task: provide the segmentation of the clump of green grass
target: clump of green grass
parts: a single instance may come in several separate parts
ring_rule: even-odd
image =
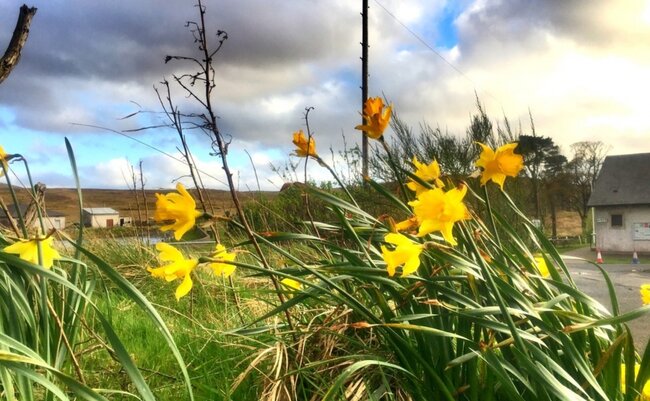
[[[255,381],[261,376],[255,371],[243,375],[254,357],[250,354],[263,343],[259,339],[233,334],[234,330],[271,310],[275,294],[269,286],[268,280],[244,269],[238,269],[235,273],[232,288],[230,280],[215,277],[208,269],[198,269],[193,273],[194,289],[190,295],[178,301],[174,297],[175,284],[153,279],[146,267],[156,267],[160,264],[153,246],[136,239],[126,240],[119,238],[104,237],[105,233],[85,239],[97,254],[114,263],[120,274],[136,286],[160,313],[173,335],[187,366],[195,391],[196,399],[210,399],[257,400],[262,387]],[[116,331],[124,340],[125,347],[129,349],[152,389],[160,400],[185,400],[190,398],[182,392],[182,378],[172,354],[164,351],[165,341],[159,334],[157,327],[143,318],[143,313],[129,297],[124,297],[112,283],[106,282],[98,290],[104,294],[98,302],[101,311],[110,317]],[[126,385],[124,374],[119,363],[112,358],[110,350],[97,338],[91,335],[96,327],[90,327],[81,341],[83,353],[89,352],[84,358],[83,370],[97,387],[112,388]],[[186,245],[180,244],[176,246],[190,257],[209,252],[214,244]],[[287,259],[276,253],[269,253],[269,258],[273,264],[283,264]],[[237,258],[245,263],[256,263],[255,257],[243,251]],[[293,249],[298,254],[309,254],[313,252],[309,247],[298,246]],[[273,324],[277,319],[269,318],[266,323]]]
[[[238,373],[244,369],[242,365],[248,350],[245,342],[224,334],[223,329],[239,321],[234,308],[226,310],[220,302],[214,302],[212,297],[220,294],[202,294],[198,290],[192,305],[192,317],[189,310],[189,301],[185,308],[170,297],[168,287],[157,289],[151,288],[148,297],[158,308],[171,331],[187,364],[189,373],[195,388],[195,399],[218,399],[255,400],[255,387],[243,387],[231,395],[230,388]],[[136,362],[159,400],[189,400],[189,396],[184,392],[182,379],[175,360],[165,349],[165,342],[158,333],[158,329],[147,321],[131,300],[114,294],[101,307],[111,311],[116,331],[124,340],[125,345],[132,353]],[[84,370],[98,387],[118,388],[124,384],[124,373],[119,365],[105,349],[99,349],[89,357],[84,358]],[[85,346],[88,350],[97,345],[97,341],[89,337]]]
[[[310,214],[306,232],[267,233],[258,237],[268,251],[284,257],[283,268],[270,271],[256,263],[234,262],[237,266],[299,283],[301,288],[250,325],[237,332],[243,335],[267,334],[267,340],[260,345],[251,368],[269,366],[260,399],[352,399],[357,398],[411,400],[549,400],[636,399],[650,375],[650,351],[638,356],[627,323],[650,312],[650,305],[623,314],[618,311],[615,292],[606,272],[600,269],[609,285],[612,313],[576,287],[557,249],[499,187],[477,191],[478,184],[449,180],[443,184],[428,182],[410,171],[398,172],[422,187],[430,202],[428,210],[418,193],[416,203],[400,181],[397,195],[379,183],[368,180],[368,187],[393,205],[378,216],[368,212],[349,194],[331,193],[306,184],[298,187],[323,204],[337,220],[319,221]],[[443,219],[455,215],[453,234],[432,223],[434,234],[417,234],[411,223],[422,228],[422,218]],[[459,195],[467,190],[472,204],[467,215],[460,212]],[[418,220],[394,224],[398,213],[415,214]],[[414,273],[400,274],[410,262],[414,257],[420,266]],[[624,371],[621,365],[631,366],[641,364],[636,382],[630,369]],[[444,195],[446,199],[440,215],[433,212]],[[626,376],[627,388],[620,388],[621,374]],[[274,316],[281,321],[270,325],[267,318]],[[297,251],[306,245],[311,252]],[[399,243],[392,242],[396,235],[401,238]],[[394,276],[387,268],[398,269]]]
[[[38,227],[34,235],[24,218],[19,215],[15,238],[11,239],[0,235],[0,317],[0,389],[3,399],[10,401],[40,399],[51,400],[56,399],[69,400],[68,394],[88,400],[105,400],[104,394],[133,397],[136,393],[143,400],[154,401],[155,396],[120,335],[118,326],[113,319],[111,309],[102,310],[101,305],[106,300],[110,291],[96,292],[101,278],[111,283],[117,295],[132,302],[141,313],[141,320],[149,322],[154,327],[161,344],[160,348],[170,355],[177,367],[190,399],[193,399],[187,368],[169,330],[154,307],[138,290],[97,254],[82,246],[82,230],[75,241],[61,234],[61,242],[69,247],[58,252],[52,245],[56,230],[46,232],[39,203],[35,203]],[[85,348],[87,338],[94,340],[101,349],[110,350],[111,357],[120,367],[121,373],[119,385],[106,387],[94,386],[84,370],[85,356],[92,355],[93,347]],[[1,152],[0,165],[14,202],[16,198],[10,178],[8,161],[22,161],[33,189],[27,161],[19,154],[8,155]],[[71,146],[66,139],[66,145],[76,179],[76,164]],[[81,210],[81,194],[78,204]]]

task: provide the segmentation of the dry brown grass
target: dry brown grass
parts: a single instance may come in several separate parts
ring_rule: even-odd
[[[142,192],[138,191],[138,202],[136,202],[136,196],[132,190],[105,189],[83,189],[84,207],[109,207],[119,211],[121,215],[132,217],[134,221],[138,219],[138,203],[140,207],[140,214],[144,217],[145,209],[142,199]],[[46,209],[64,213],[68,225],[79,221],[79,213],[77,205],[77,189],[63,188],[48,188],[45,193]],[[558,236],[576,236],[582,233],[580,219],[576,212],[568,211],[559,211],[558,216]],[[228,191],[218,190],[207,190],[206,202],[211,203],[216,214],[223,214],[227,211],[234,214],[234,208]],[[166,193],[172,190],[145,190],[146,200],[149,212],[148,217],[152,218],[156,200],[155,193]],[[30,196],[27,190],[20,188],[17,191],[20,203],[29,203]],[[8,205],[12,202],[7,186],[0,186],[0,196]],[[256,196],[257,192],[243,192],[239,194],[243,201],[250,200]],[[276,192],[265,192],[264,194],[267,199],[274,196]],[[545,224],[550,228],[550,218]],[[189,190],[192,194],[196,196],[196,191]]]
[[[142,197],[142,192],[138,190],[137,199],[133,191],[129,190],[107,189],[83,189],[84,207],[109,207],[119,211],[122,216],[131,216],[134,220],[138,220],[138,203],[144,221],[145,208]],[[46,210],[62,212],[66,217],[67,224],[79,222],[79,213],[76,189],[64,188],[48,188],[45,193]],[[211,204],[215,213],[220,214],[234,210],[229,192],[220,190],[207,190],[206,203]],[[156,200],[155,193],[166,193],[172,190],[145,190],[146,201],[149,212],[147,217],[152,218]],[[26,203],[30,201],[30,192],[22,188],[16,188],[17,195],[20,203]],[[12,203],[10,194],[6,186],[1,186],[0,195],[7,205]],[[241,193],[241,199],[246,200],[254,196],[254,193]],[[189,190],[195,196],[195,191]]]
[[[579,215],[575,212],[571,211],[560,211],[557,215],[557,223],[558,227],[557,232],[558,237],[571,236],[575,236],[582,235],[582,231],[581,222]],[[550,227],[550,218],[547,223],[547,227]]]

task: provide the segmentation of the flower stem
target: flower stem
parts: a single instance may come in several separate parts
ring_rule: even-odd
[[[27,161],[24,157],[20,156],[20,160],[22,160],[25,167],[26,174],[30,185],[30,189],[32,197],[32,202],[34,202],[42,234],[45,235],[45,227],[43,219],[43,212],[41,208],[42,206],[41,201],[42,200],[38,199],[36,191]]]
[[[491,206],[490,199],[486,185],[484,185],[483,188],[485,201],[486,203],[488,217],[493,233],[493,234],[498,245],[501,246],[501,244],[498,232],[494,218]]]
[[[270,271],[272,269],[247,219],[240,201],[227,158],[228,145],[218,127],[216,114],[212,105],[212,91],[215,87],[214,80],[214,70],[212,64],[214,54],[219,50],[224,39],[220,41],[219,47],[212,51],[208,46],[208,40],[206,35],[205,8],[203,8],[201,0],[199,0],[198,5],[200,16],[198,39],[203,55],[201,70],[203,84],[203,99],[201,99],[192,91],[193,97],[201,102],[207,113],[204,117],[208,130],[212,134],[213,144],[221,158],[222,165],[227,181],[232,200],[240,221],[264,268]],[[280,302],[284,304],[285,300],[280,284],[274,274],[268,274]],[[284,312],[288,327],[293,331],[294,325],[288,308]]]
[[[336,173],[320,156],[316,155],[317,156],[313,156],[321,166],[326,168],[331,174],[354,205],[358,208],[359,206],[353,196],[352,196],[347,188],[340,179]]]
[[[0,163],[0,165],[2,168],[14,205],[15,210],[18,218],[21,230],[25,239],[29,238],[26,226],[23,218],[20,209],[17,197],[13,186],[9,177],[9,172],[7,167],[5,163]]]
[[[310,146],[312,142],[312,135],[309,124],[309,112],[315,108],[309,107],[305,109],[305,116],[304,116],[307,132],[307,150],[308,155],[305,157],[304,168],[304,183],[307,184],[308,180],[307,174],[307,170],[309,158],[308,156],[310,152]],[[316,236],[320,238],[320,234],[315,224],[314,218],[311,211],[309,196],[308,192],[304,192],[303,194],[304,205],[313,231]]]
[[[401,175],[397,166],[392,156],[390,149],[382,136],[379,139],[379,141],[382,145],[387,155],[389,164],[394,173],[399,186],[400,190],[402,194],[403,200],[406,204],[409,201],[406,189],[404,184],[401,178]]]

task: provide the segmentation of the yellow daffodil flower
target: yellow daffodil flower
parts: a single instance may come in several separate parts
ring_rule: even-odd
[[[53,237],[49,237],[47,238],[37,238],[30,240],[20,240],[17,242],[4,248],[3,252],[14,254],[18,254],[20,258],[34,264],[39,265],[38,243],[40,242],[42,259],[42,267],[49,270],[53,264],[53,260],[61,258],[60,254],[52,247]]]
[[[640,292],[643,305],[650,305],[650,284],[642,284],[640,288]]]
[[[483,148],[479,158],[476,162],[476,166],[483,168],[481,179],[481,185],[485,185],[490,180],[499,185],[502,190],[506,176],[516,177],[524,166],[522,156],[514,153],[514,149],[517,147],[518,143],[512,143],[501,146],[495,151],[483,144],[476,142]]]
[[[310,137],[308,141],[302,130],[293,133],[293,142],[296,147],[295,154],[300,157],[305,157],[309,156],[318,157],[315,149],[315,141],[313,137]]]
[[[463,201],[463,199],[467,191],[467,186],[462,186],[445,192],[440,188],[431,189],[423,192],[418,196],[416,200],[409,202],[420,226],[418,232],[418,236],[423,236],[431,232],[440,231],[444,239],[451,245],[458,245],[452,233],[454,223],[461,220],[469,218],[469,213]]]
[[[225,247],[221,244],[219,242],[216,246],[215,252],[213,253],[212,258],[217,259],[224,262],[213,262],[209,264],[210,269],[211,268],[215,275],[219,276],[228,277],[234,272],[236,267],[233,265],[225,262],[233,262],[237,254],[233,252],[227,252]]]
[[[175,294],[177,300],[189,293],[193,285],[191,277],[191,273],[198,264],[198,260],[194,259],[186,259],[180,251],[169,244],[160,242],[156,244],[156,249],[160,252],[159,257],[162,262],[170,262],[161,267],[146,269],[151,273],[153,277],[162,278],[169,282],[179,279],[183,279],[182,283],[177,288]]]
[[[534,259],[536,263],[536,266],[541,276],[545,277],[549,277],[550,275],[550,271],[549,273],[548,267],[545,260],[542,256],[535,256]]]
[[[396,246],[392,251],[387,249],[384,245],[381,246],[382,256],[387,265],[386,268],[390,277],[394,276],[397,267],[403,265],[402,270],[402,276],[406,276],[416,272],[420,264],[419,256],[423,249],[423,245],[415,242],[402,234],[398,233],[390,233],[385,236],[385,242]]]
[[[419,224],[418,220],[416,216],[413,216],[405,220],[395,224],[394,226],[395,230],[400,231],[410,230],[413,228],[417,227]]]
[[[434,184],[439,187],[443,187],[444,185],[440,178],[440,168],[438,163],[435,159],[429,164],[427,165],[418,161],[414,156],[412,162],[416,169],[414,174],[423,181]],[[407,187],[418,195],[423,192],[430,189],[413,180],[407,183]]]
[[[1,166],[0,169],[0,176],[1,178],[4,174],[4,170],[9,170],[8,169],[7,156],[8,156],[3,147],[1,145],[0,147],[0,162],[4,165],[4,169]]]
[[[283,285],[289,289],[294,290],[300,290],[302,289],[302,285],[299,281],[289,278],[285,278],[281,280],[281,284]]]
[[[290,298],[293,296],[293,292],[301,291],[302,289],[302,283],[296,280],[289,278],[285,278],[280,281],[280,282],[282,286],[290,292],[290,293],[286,295]]]
[[[650,401],[650,380],[643,385],[642,391],[641,398],[636,400],[645,401]],[[620,376],[620,380],[621,390],[624,394],[626,391],[626,383],[625,379],[626,371],[626,364],[621,364]],[[634,376],[636,380],[636,378],[640,369],[640,364],[636,363],[634,370],[635,371]]]
[[[389,123],[391,115],[391,106],[389,106],[384,110],[383,100],[379,97],[374,98],[368,98],[364,104],[364,108],[362,116],[365,121],[365,124],[356,126],[355,129],[365,131],[368,136],[373,139],[378,139],[382,137],[384,131],[387,127]]]
[[[161,231],[173,230],[175,240],[180,240],[182,236],[194,226],[196,218],[202,215],[201,211],[195,210],[196,204],[192,197],[181,183],[177,183],[177,193],[169,193],[164,195],[156,193],[157,198],[154,219],[159,222],[174,220],[174,223],[162,226]]]

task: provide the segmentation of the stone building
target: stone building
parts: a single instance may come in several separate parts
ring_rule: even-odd
[[[594,228],[596,236],[595,241],[596,248],[604,252],[613,252],[630,253],[635,251],[640,252],[650,253],[650,153],[610,156],[606,157],[594,186],[588,205],[594,209]]]

